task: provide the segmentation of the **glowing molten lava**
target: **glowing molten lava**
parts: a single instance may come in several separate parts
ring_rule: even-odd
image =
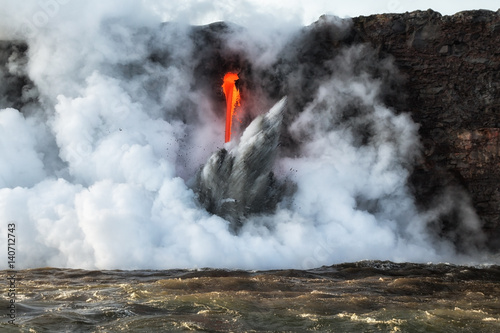
[[[238,74],[229,72],[224,77],[224,82],[222,86],[226,99],[226,119],[225,138],[225,142],[229,142],[231,139],[231,134],[232,120],[235,112],[234,111],[236,106],[239,105],[240,97],[239,91],[235,86],[235,81],[239,79]]]

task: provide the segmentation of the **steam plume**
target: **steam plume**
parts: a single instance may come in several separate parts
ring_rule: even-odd
[[[8,221],[16,222],[18,237],[18,268],[45,266],[112,269],[196,267],[259,268],[303,268],[364,259],[385,259],[399,261],[468,261],[480,258],[473,252],[458,253],[453,238],[440,237],[433,228],[440,209],[420,213],[407,182],[419,153],[418,127],[406,113],[386,107],[385,100],[400,78],[390,58],[382,58],[368,46],[353,44],[349,21],[326,16],[307,29],[293,24],[293,17],[271,24],[261,14],[246,27],[222,23],[193,27],[176,20],[161,24],[160,5],[142,1],[79,2],[45,1],[43,7],[34,1],[2,3],[8,18],[0,23],[2,34],[0,61],[0,232],[5,236]],[[237,70],[240,76],[242,124],[229,144],[223,144],[225,100],[220,86],[223,73]],[[472,210],[464,209],[469,217],[460,229],[474,232],[465,241],[475,243],[482,238],[479,223]],[[279,100],[288,95],[287,103]]]

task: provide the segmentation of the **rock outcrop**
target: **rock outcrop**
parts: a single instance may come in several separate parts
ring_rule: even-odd
[[[500,236],[500,49],[500,11],[468,11],[449,16],[443,16],[436,12],[429,10],[402,14],[388,14],[354,18],[353,25],[357,40],[370,43],[382,53],[392,55],[401,72],[406,76],[406,102],[401,106],[411,113],[415,121],[421,125],[420,132],[425,150],[425,160],[414,175],[415,182],[424,185],[423,196],[432,196],[432,189],[437,184],[457,183],[466,188],[470,194],[473,205],[484,224],[484,228],[490,239],[490,246],[498,247]]]

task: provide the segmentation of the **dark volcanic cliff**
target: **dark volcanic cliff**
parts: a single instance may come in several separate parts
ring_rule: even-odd
[[[392,55],[401,71],[405,76],[407,98],[404,106],[421,126],[420,131],[425,149],[425,160],[415,173],[414,178],[416,182],[427,187],[423,192],[432,195],[432,187],[452,182],[462,184],[470,194],[474,206],[484,223],[484,229],[490,237],[490,245],[497,246],[500,238],[500,23],[500,11],[471,11],[458,13],[452,16],[442,16],[436,12],[430,10],[401,14],[388,14],[354,18],[354,29],[359,40],[370,43],[383,53]]]

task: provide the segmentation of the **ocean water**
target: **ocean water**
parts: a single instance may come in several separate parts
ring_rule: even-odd
[[[44,268],[17,271],[16,319],[14,326],[3,319],[0,328],[4,332],[284,332],[500,332],[500,266],[473,267],[442,264],[395,263],[386,261],[363,261],[335,265],[309,270],[286,270],[252,271],[210,269],[188,270],[142,270],[132,271],[112,270],[94,271],[70,269]],[[8,305],[7,287],[3,285],[0,306],[6,314]],[[1,271],[3,282],[9,271]]]

